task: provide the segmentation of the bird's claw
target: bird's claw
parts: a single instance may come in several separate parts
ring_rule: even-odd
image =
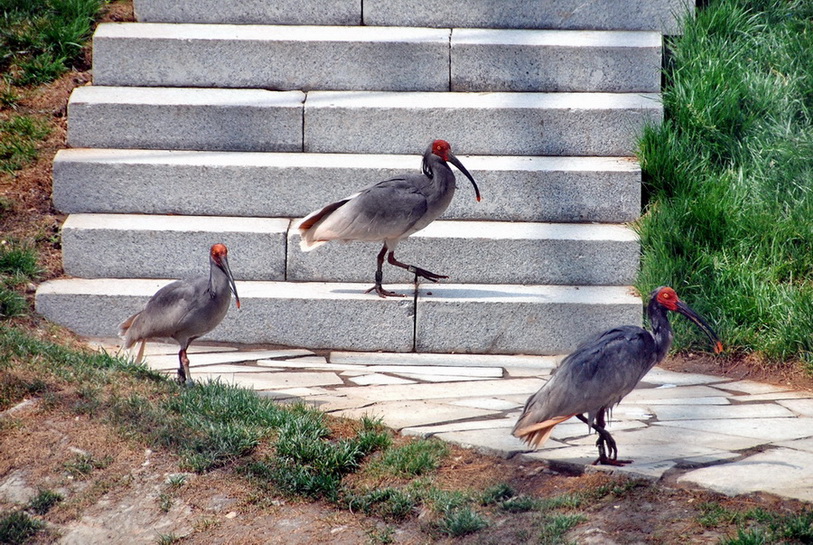
[[[622,467],[633,462],[631,460],[617,460],[617,448],[615,442],[612,437],[606,438],[600,436],[596,443],[599,451],[599,458],[594,461],[592,465],[607,465],[611,466]],[[607,454],[607,447],[609,447],[609,457]]]
[[[436,282],[440,279],[446,279],[449,277],[445,275],[440,275],[424,269],[410,265],[407,269],[409,272],[433,282]]]
[[[405,297],[405,295],[383,289],[383,288],[380,284],[376,284],[376,285],[369,289],[364,292],[366,293],[370,293],[374,291],[378,294],[378,296],[382,298],[391,297]]]

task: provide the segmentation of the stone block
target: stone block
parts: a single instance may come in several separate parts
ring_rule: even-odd
[[[162,0],[134,0],[134,11],[138,20],[144,22],[197,23],[218,23],[300,25],[361,25],[361,11],[360,0],[291,0],[270,2],[266,0],[176,0],[169,2]]]
[[[629,285],[635,280],[639,262],[639,242],[636,234],[626,227],[613,225],[444,221],[436,221],[400,244],[395,254],[401,262],[418,266],[439,274],[447,275],[455,283],[506,284]],[[381,243],[358,243],[346,244],[334,241],[310,252],[301,252],[299,245],[299,232],[294,228],[289,232],[288,251],[288,280],[309,281],[372,282],[377,256]],[[384,264],[384,282],[409,282],[414,280],[414,274],[400,268]],[[426,289],[433,288],[424,280]]]
[[[93,39],[93,73],[95,85],[118,86],[252,88],[280,90],[338,90],[449,91],[449,29],[328,26],[215,25],[144,23],[109,23],[98,26]]]
[[[288,217],[300,218],[328,203],[350,195],[367,186],[403,173],[419,172],[422,151],[427,143],[407,155],[382,155],[219,152],[95,149],[67,149],[58,151],[54,161],[53,201],[62,212],[124,213]],[[460,156],[461,160],[480,186],[483,198],[479,203],[472,201],[468,181],[457,173],[460,192],[442,218],[448,219],[488,219],[502,221],[583,222],[621,223],[636,220],[640,210],[640,166],[630,158],[577,157],[518,157]]]
[[[62,228],[63,265],[66,273],[72,276],[87,278],[183,278],[209,275],[209,250],[214,243],[224,243],[229,250],[229,262],[235,278],[245,280],[285,280],[285,246],[289,220],[266,218],[240,218],[193,216],[163,216],[112,214],[73,214],[68,217]]]
[[[264,282],[238,282],[237,288],[241,298],[241,310],[231,308],[222,323],[203,339],[239,343],[263,343],[323,349],[409,351],[413,349],[414,312],[412,300],[382,299],[364,292],[365,286],[346,284],[315,284]],[[116,333],[119,323],[142,308],[153,294],[169,282],[163,280],[120,279],[58,279],[39,285],[36,297],[36,310],[48,319],[64,326],[81,336],[108,336]]]
[[[659,92],[661,72],[661,35],[656,32],[622,31],[497,30],[492,29],[454,29],[451,38],[451,90],[461,92],[518,91],[549,92]]]
[[[624,324],[640,325],[642,317],[642,302],[625,287],[589,286],[579,287],[565,286],[465,285],[438,284],[430,287],[421,287],[418,297],[416,323],[416,351],[444,352],[558,354],[570,352],[586,338],[609,328]]]
[[[429,0],[364,0],[363,5],[363,20],[366,25],[437,26],[460,28],[594,29],[599,30],[655,30],[668,34],[680,33],[680,19],[694,14],[694,3],[686,0],[616,0],[612,2],[575,0],[536,0],[532,2],[524,0],[448,0],[440,3]]]
[[[304,94],[300,91],[269,91],[257,89],[221,89],[121,87],[83,86],[72,91],[68,106],[68,145],[73,147],[216,150],[268,151],[302,151],[302,113]]]
[[[460,93],[336,91],[315,91],[309,93],[305,106],[304,150],[309,152],[366,153],[413,153],[426,147],[433,139],[442,138],[454,144],[455,153],[488,155],[633,156],[637,138],[645,125],[659,123],[662,118],[662,107],[657,94],[605,93]]]

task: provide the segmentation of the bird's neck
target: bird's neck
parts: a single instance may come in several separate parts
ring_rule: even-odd
[[[455,184],[455,177],[453,172],[447,163],[437,156],[433,154],[428,154],[423,158],[422,168],[423,174],[432,180],[435,186],[443,192],[447,190],[449,185],[454,190]]]
[[[650,323],[651,330],[656,346],[656,356],[655,363],[660,362],[667,354],[672,344],[673,338],[673,334],[671,326],[667,316],[667,310],[653,299],[649,303],[647,311]]]
[[[209,296],[214,299],[218,296],[228,292],[229,289],[227,276],[223,270],[212,261],[210,264],[210,273],[208,287]]]

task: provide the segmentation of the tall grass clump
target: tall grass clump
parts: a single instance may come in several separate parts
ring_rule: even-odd
[[[685,23],[684,35],[671,41],[663,98],[666,119],[660,126],[647,128],[639,143],[639,156],[644,174],[647,209],[637,226],[643,246],[642,268],[637,285],[643,294],[661,284],[671,285],[718,328],[726,344],[745,351],[756,351],[775,361],[802,360],[813,366],[813,5],[809,0],[716,0],[697,12],[696,18]],[[697,332],[676,320],[678,348],[702,342]]]

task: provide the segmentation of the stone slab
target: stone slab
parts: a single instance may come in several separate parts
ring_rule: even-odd
[[[422,384],[395,386],[379,389],[345,388],[342,392],[347,395],[368,399],[375,402],[381,402],[411,400],[435,400],[455,397],[462,398],[481,398],[484,392],[497,396],[520,393],[528,395],[538,390],[543,382],[537,379],[524,379],[481,381],[475,384],[467,383],[437,384]]]
[[[308,388],[316,386],[327,386],[344,384],[342,380],[334,373],[294,373],[280,372],[258,373],[209,373],[203,368],[198,371],[193,371],[193,379],[197,381],[214,380],[219,380],[224,383],[233,384],[246,388],[257,390],[286,390],[294,388]]]
[[[396,256],[402,262],[416,265],[439,274],[445,274],[458,283],[497,284],[533,284],[627,286],[635,280],[639,265],[640,245],[637,235],[630,229],[621,225],[593,224],[529,223],[481,221],[435,221],[400,244]],[[299,230],[291,229],[288,235],[287,271],[289,280],[298,281],[357,282],[371,281],[375,268],[375,258],[381,243],[330,243],[310,252],[301,252]],[[414,274],[400,268],[384,265],[384,282],[409,282],[414,280]],[[458,199],[472,196],[462,191]]]
[[[302,151],[302,112],[305,95],[300,91],[270,91],[258,89],[220,89],[81,86],[73,90],[68,103],[68,143],[69,147],[216,150],[265,151]]]
[[[416,347],[418,351],[438,352],[467,351],[475,353],[495,353],[558,354],[570,352],[585,338],[617,325],[641,323],[642,309],[640,299],[630,294],[630,289],[623,287],[589,286],[576,287],[570,286],[468,285],[439,284],[432,286],[422,286],[419,291],[416,322]]]
[[[252,88],[283,90],[380,90],[403,91],[449,91],[449,29],[346,26],[211,25],[143,23],[108,23],[99,25],[93,37],[93,84],[110,86]]]
[[[813,433],[813,426],[806,425],[797,418],[757,418],[759,419],[713,420],[689,420],[660,422],[654,423],[657,425],[709,432],[718,432],[727,434],[759,439],[766,443],[811,437]]]
[[[189,351],[190,359],[190,363],[192,367],[217,364],[232,363],[254,362],[258,359],[271,357],[274,353],[279,353],[275,350],[271,351],[260,350],[252,351],[246,351],[242,350],[240,351],[221,353],[204,353],[194,354]],[[156,369],[165,368],[169,365],[176,367],[178,366],[178,357],[177,350],[174,354],[158,355],[149,355],[145,357],[146,362],[151,368]]]
[[[231,270],[237,280],[284,280],[286,276],[286,237],[290,221],[286,219],[264,218],[246,218],[191,216],[168,216],[113,214],[71,214],[62,226],[62,246],[63,266],[67,275],[85,278],[185,278],[209,275],[209,250],[214,243],[223,243],[228,247]]]
[[[502,378],[503,374],[502,368],[496,367],[468,367],[446,366],[426,366],[404,365],[377,365],[369,368],[379,373],[386,373],[424,375],[458,376],[472,378]]]
[[[513,409],[523,406],[522,405],[514,402],[492,397],[488,398],[474,398],[449,402],[449,404],[467,407],[480,408],[490,410],[501,411]]]
[[[348,378],[348,381],[360,386],[384,385],[403,384],[414,384],[415,380],[409,380],[407,379],[374,373],[372,374],[367,374]]]
[[[806,452],[813,453],[813,437],[808,438],[789,441],[783,441],[775,443],[776,446],[791,448],[792,449],[801,450]]]
[[[366,416],[374,418],[381,417],[384,424],[397,430],[402,428],[441,423],[470,418],[486,416],[495,413],[491,411],[458,407],[417,400],[404,400],[378,403],[374,405],[358,409],[349,409],[332,413],[338,416],[357,419]]]
[[[384,299],[365,293],[366,285],[342,284],[314,284],[263,282],[237,282],[242,305],[240,310],[230,309],[223,322],[205,337],[210,340],[240,343],[261,343],[335,349],[409,351],[413,349],[414,310],[411,299]],[[137,312],[158,289],[168,283],[164,280],[114,279],[61,279],[43,283],[39,286],[36,297],[37,311],[50,320],[65,326],[81,335],[100,336],[114,334],[119,323],[132,313]],[[408,286],[390,286],[399,289],[408,289]]]
[[[661,72],[661,35],[657,32],[628,31],[524,30],[456,29],[451,32],[451,90],[462,92],[523,91],[542,92],[659,92]]]
[[[728,397],[720,390],[703,385],[699,386],[683,386],[663,388],[643,388],[639,386],[624,398],[624,403],[647,403],[651,400],[667,403],[672,402],[669,400],[688,400],[696,398],[711,398]]]
[[[137,20],[147,22],[198,23],[278,24],[297,25],[311,24],[328,25],[358,25],[362,23],[359,0],[332,0],[328,2],[321,0],[287,0],[283,2],[269,2],[265,0],[175,0],[168,2],[161,0],[134,0],[134,9]]]
[[[659,446],[666,450],[671,450],[674,457],[684,459],[690,457],[682,449],[682,444],[686,443],[714,450],[735,452],[753,448],[765,443],[760,439],[728,434],[724,428],[713,431],[683,430],[676,432],[674,428],[666,426],[646,426],[637,429],[629,430],[610,430],[618,444]]]
[[[716,419],[725,420],[793,417],[794,413],[779,405],[770,403],[762,404],[732,405],[661,405],[652,408],[660,421],[679,420],[709,420]]]
[[[363,366],[345,365],[328,363],[322,358],[298,358],[293,360],[259,360],[255,363],[259,366],[279,367],[291,369],[316,370],[330,370],[338,372],[346,371],[350,371],[362,373],[368,373],[372,371],[367,367]]]
[[[495,433],[491,430],[471,430],[467,431],[451,432],[436,434],[435,437],[447,442],[458,445],[464,448],[469,448],[483,454],[501,457],[508,458],[518,453],[527,451],[528,447],[525,443],[509,434],[501,434]]]
[[[373,366],[382,365],[436,366],[451,365],[461,367],[495,367],[507,365],[519,368],[540,369],[551,370],[562,356],[503,355],[442,353],[438,354],[424,353],[356,352],[333,351],[329,354],[331,363],[342,364],[356,364]]]
[[[302,217],[327,203],[341,199],[371,184],[420,169],[420,156],[427,143],[406,155],[172,151],[160,150],[82,149],[59,150],[54,160],[53,200],[56,208],[67,213],[128,213],[274,217]],[[460,156],[461,160],[481,187],[484,199],[478,203],[472,202],[467,192],[453,200],[443,217],[447,219],[489,219],[493,221],[586,222],[622,223],[635,220],[640,212],[640,167],[633,158],[576,157]]]
[[[790,399],[788,400],[781,400],[777,402],[780,405],[799,415],[813,417],[813,399]]]
[[[746,380],[730,382],[716,386],[719,388],[724,390],[738,393],[740,392],[748,394],[766,394],[777,393],[789,390],[789,387],[782,387],[769,384]]]
[[[686,386],[719,383],[729,381],[724,377],[702,374],[688,373],[682,373],[671,371],[658,367],[654,367],[643,377],[642,382],[657,385],[665,385]]]
[[[632,156],[643,125],[660,123],[663,114],[658,95],[643,93],[423,93],[344,91],[315,91],[309,93],[305,105],[304,150],[308,152],[366,153],[411,153],[437,138],[443,138],[451,143],[456,153],[489,155]]]
[[[158,342],[148,342],[145,347],[144,356],[155,355],[178,354],[179,350],[178,344],[174,342],[170,343]],[[101,339],[88,339],[85,344],[94,349],[103,350],[109,353],[114,353],[122,349],[122,344],[121,339],[115,338],[105,338]],[[217,346],[205,342],[201,342],[190,346],[187,350],[187,354],[204,353],[233,352],[240,350],[234,346]],[[301,352],[310,353],[310,351],[303,351]]]
[[[402,429],[401,433],[405,435],[412,435],[427,438],[442,433],[481,430],[490,430],[494,433],[510,435],[510,431],[516,422],[516,418],[491,418],[478,420],[475,419],[451,423],[413,427]]]
[[[473,377],[457,375],[441,375],[429,374],[407,373],[395,373],[400,376],[422,382],[437,383],[460,382],[472,382],[489,380],[489,377]]]
[[[751,456],[734,463],[699,469],[685,474],[677,480],[681,483],[693,483],[731,496],[756,492],[773,493],[809,502],[813,500],[813,457],[807,452],[784,448],[777,448]]]
[[[656,30],[665,33],[680,33],[680,18],[694,13],[694,3],[683,0],[626,0],[614,2],[574,0],[537,0],[533,2],[522,0],[449,0],[439,3],[428,0],[364,0],[363,5],[363,19],[365,24],[374,25],[472,27],[481,28],[579,29],[634,30]]]

